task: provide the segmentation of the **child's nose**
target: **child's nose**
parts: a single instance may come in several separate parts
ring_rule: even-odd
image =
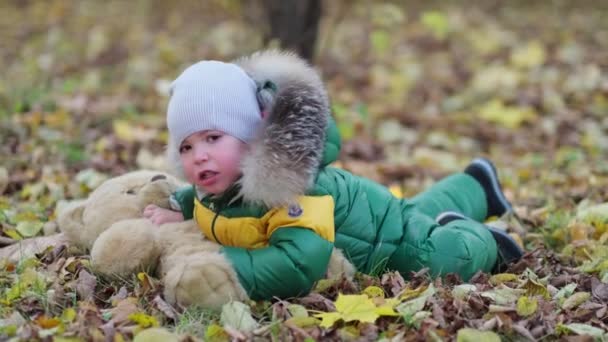
[[[194,155],[196,161],[199,162],[203,162],[208,160],[209,159],[209,155],[205,148],[197,147],[194,152],[195,152]]]

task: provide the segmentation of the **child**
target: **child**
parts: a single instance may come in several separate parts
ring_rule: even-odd
[[[203,61],[190,66],[173,82],[167,117],[169,135],[168,154],[185,178],[194,185],[173,195],[174,211],[152,206],[145,208],[145,215],[158,224],[194,218],[207,238],[223,245],[222,251],[234,267],[244,288],[252,299],[282,298],[306,294],[317,280],[324,276],[333,247],[339,248],[359,272],[378,274],[387,270],[399,270],[403,275],[428,266],[433,276],[454,272],[466,280],[479,270],[490,272],[522,256],[521,249],[502,231],[492,230],[480,223],[490,216],[499,216],[512,209],[501,190],[493,165],[485,159],[476,159],[462,172],[446,178],[412,199],[397,199],[382,185],[328,165],[338,157],[340,142],[336,126],[331,118],[326,92],[317,73],[295,55],[268,51],[231,63]]]

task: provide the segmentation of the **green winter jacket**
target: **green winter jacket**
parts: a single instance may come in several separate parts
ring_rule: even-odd
[[[251,298],[258,299],[282,298],[303,295],[309,292],[315,282],[324,277],[333,247],[340,248],[359,272],[378,274],[388,269],[401,271],[406,277],[409,272],[429,266],[434,275],[456,272],[466,279],[479,270],[489,271],[495,263],[496,247],[491,236],[482,225],[472,221],[454,221],[451,227],[439,227],[434,221],[435,215],[444,210],[458,210],[480,220],[485,217],[485,200],[479,185],[467,175],[459,174],[438,185],[437,191],[431,190],[409,201],[396,198],[383,186],[367,179],[355,176],[348,172],[327,165],[336,158],[340,148],[340,140],[333,122],[330,127],[323,158],[323,165],[319,170],[314,184],[306,194],[313,197],[332,196],[334,209],[331,214],[335,231],[335,240],[331,241],[321,236],[314,229],[304,226],[279,227],[268,238],[267,244],[257,247],[223,246],[223,252],[233,264],[241,282]],[[176,194],[186,218],[193,218],[195,201],[207,208],[213,208],[216,217],[211,220],[211,233],[206,234],[209,239],[225,244],[214,233],[214,225],[220,225],[218,217],[224,217],[234,221],[244,218],[263,218],[270,210],[259,206],[243,206],[242,200],[229,204],[234,192],[229,192],[220,198],[205,197],[201,200],[195,200],[193,186]]]

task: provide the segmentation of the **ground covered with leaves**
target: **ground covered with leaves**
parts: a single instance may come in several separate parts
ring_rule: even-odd
[[[454,276],[434,280],[423,270],[415,274],[358,275],[354,280],[325,279],[305,298],[269,302],[231,303],[218,313],[198,308],[173,308],[164,301],[159,280],[143,272],[130,279],[106,279],[94,273],[86,255],[76,254],[67,246],[53,246],[37,256],[14,263],[0,261],[0,339],[29,340],[232,340],[456,340],[460,341],[553,340],[599,341],[608,339],[608,55],[608,9],[602,4],[535,3],[436,5],[333,2],[327,5],[315,62],[327,83],[334,113],[345,141],[339,166],[388,185],[395,194],[409,198],[442,177],[462,169],[474,156],[489,156],[497,165],[507,196],[515,204],[516,214],[488,223],[508,230],[528,251],[524,258],[500,275],[478,274],[466,283]],[[67,201],[84,197],[106,178],[142,168],[164,169],[164,114],[168,84],[186,65],[203,58],[230,59],[261,48],[261,26],[255,5],[232,1],[115,2],[50,1],[42,2],[2,2],[0,70],[0,243],[5,247],[26,238],[57,233],[56,212]]]

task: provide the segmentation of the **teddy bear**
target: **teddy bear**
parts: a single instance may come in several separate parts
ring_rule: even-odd
[[[155,273],[161,280],[164,286],[164,297],[170,303],[185,306],[194,304],[207,308],[218,308],[232,300],[248,300],[247,294],[241,285],[234,269],[220,251],[221,245],[206,239],[193,220],[156,225],[142,216],[143,208],[150,203],[169,209],[169,198],[171,193],[184,184],[172,175],[156,171],[142,170],[132,172],[107,180],[92,192],[87,199],[65,207],[58,213],[58,225],[69,243],[90,251],[92,268],[98,273],[123,277],[145,270]],[[335,277],[341,274],[352,277],[354,268],[337,248],[331,258],[327,273],[328,277]]]

